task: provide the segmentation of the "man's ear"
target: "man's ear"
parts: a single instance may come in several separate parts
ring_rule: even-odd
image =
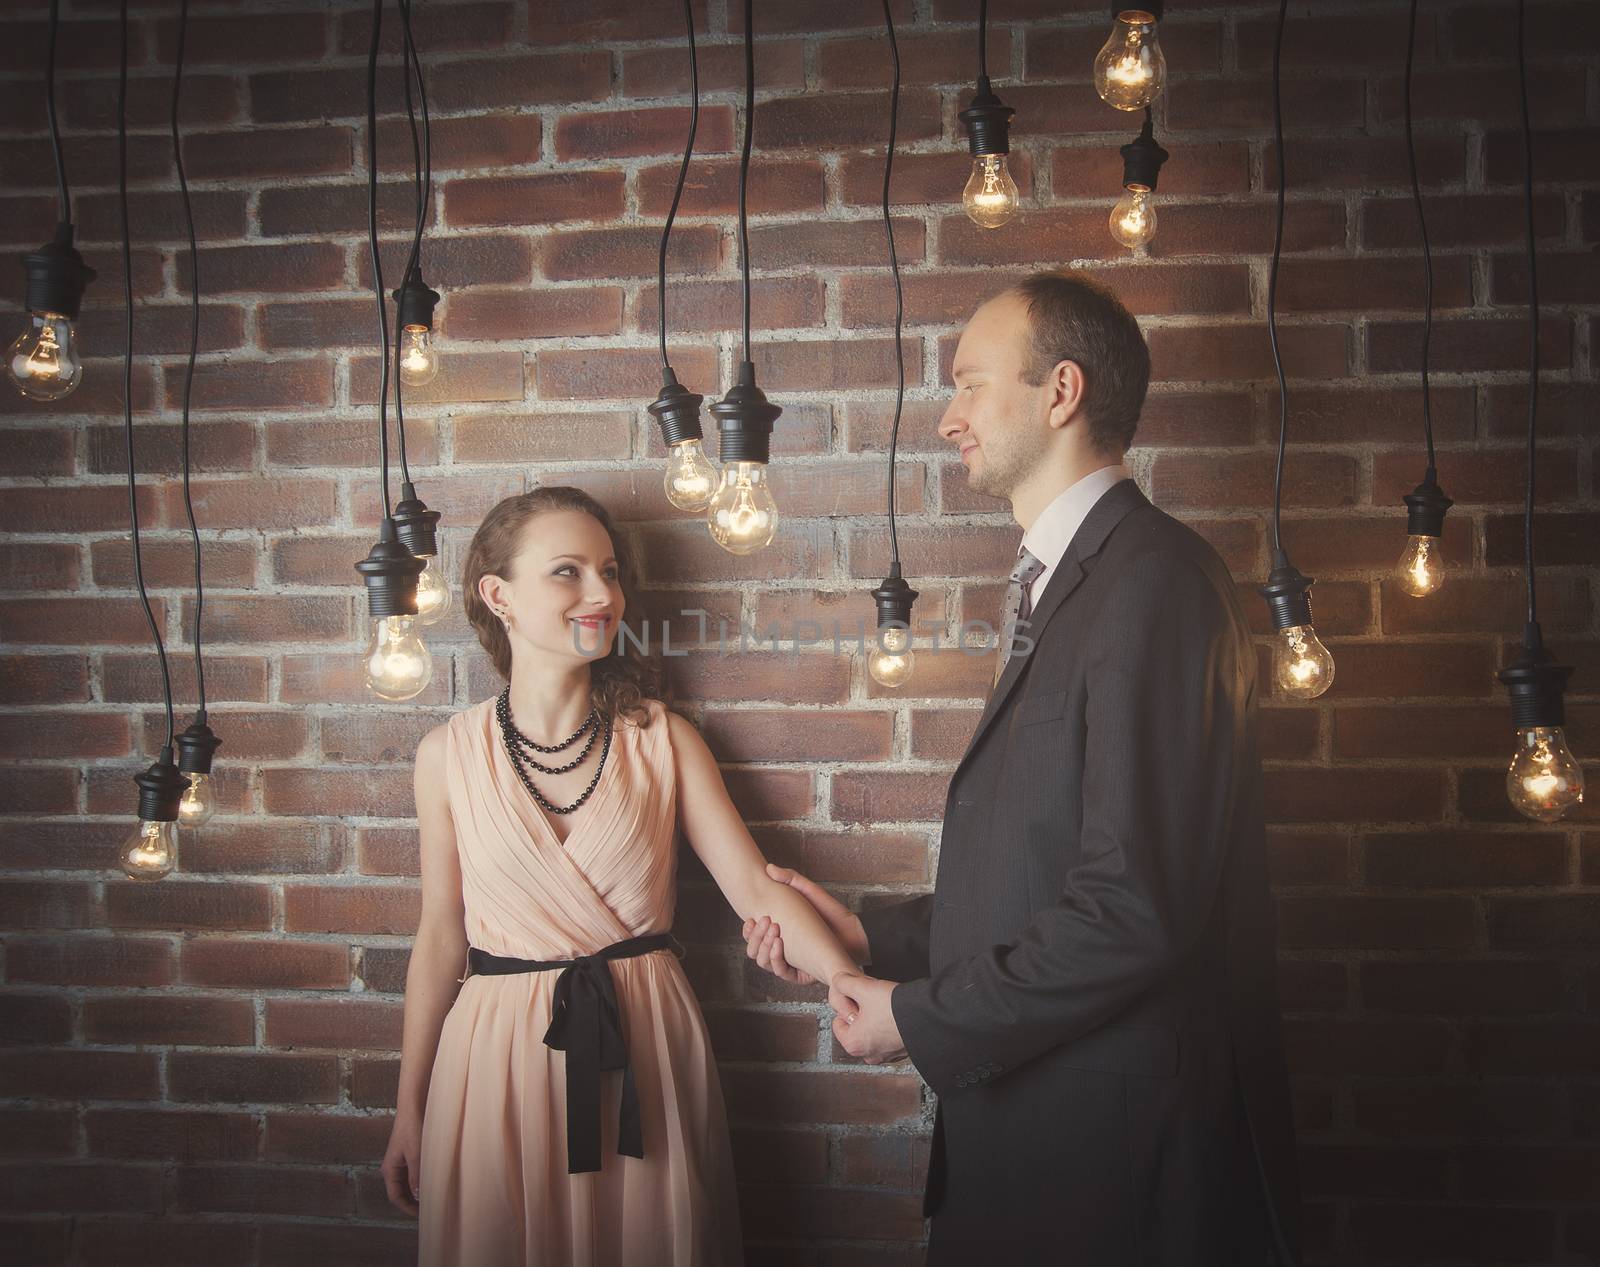
[[[1063,428],[1079,415],[1086,385],[1085,377],[1081,368],[1075,361],[1063,360],[1053,368],[1046,384],[1049,391],[1048,410],[1048,424],[1055,429]]]

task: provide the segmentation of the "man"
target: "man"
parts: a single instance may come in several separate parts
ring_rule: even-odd
[[[871,1064],[907,1056],[939,1098],[923,1209],[931,1216],[929,1265],[1070,1264],[1086,1267],[1228,1267],[1294,1263],[1297,1253],[1298,1185],[1278,1010],[1256,726],[1255,653],[1226,566],[1199,536],[1148,503],[1123,466],[1148,385],[1149,354],[1135,321],[1114,298],[1069,274],[1041,273],[980,307],[963,332],[953,364],[954,395],[939,432],[959,447],[972,489],[1006,498],[1024,531],[1004,613],[1033,644],[1002,636],[1002,670],[948,790],[935,893],[855,916],[802,875],[771,869],[815,904],[870,975],[839,974],[829,992],[840,1044]],[[807,980],[783,959],[780,929],[765,919],[745,924],[750,955],[788,980]]]

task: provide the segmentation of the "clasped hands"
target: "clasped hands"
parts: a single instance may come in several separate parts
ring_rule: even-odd
[[[841,970],[829,982],[828,1003],[836,1013],[831,1027],[838,1042],[851,1055],[870,1065],[906,1059],[907,1053],[891,1008],[891,997],[897,983]],[[810,903],[857,964],[868,955],[865,932],[858,917],[820,887],[793,870],[768,863],[767,876],[791,887]],[[789,964],[784,955],[781,927],[769,915],[745,920],[743,930],[748,956],[762,968],[793,984],[813,984],[813,976]]]

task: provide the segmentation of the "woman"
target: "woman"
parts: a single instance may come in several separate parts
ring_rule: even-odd
[[[383,1170],[391,1202],[420,1217],[420,1263],[440,1267],[508,1267],[512,1264],[705,1267],[742,1262],[736,1196],[724,1107],[706,1029],[671,939],[677,823],[738,915],[773,914],[786,930],[791,961],[822,981],[857,968],[802,897],[765,875],[765,861],[728,797],[713,757],[691,723],[664,707],[655,666],[616,645],[632,579],[627,552],[602,507],[580,490],[555,486],[508,499],[491,510],[473,537],[463,576],[467,615],[508,689],[435,727],[419,745],[414,783],[421,842],[422,914],[408,972],[397,1114]]]

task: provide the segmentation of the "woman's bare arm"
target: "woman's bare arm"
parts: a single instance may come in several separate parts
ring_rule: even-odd
[[[712,753],[692,723],[670,711],[666,715],[675,756],[680,820],[689,842],[732,907],[744,919],[768,915],[781,924],[787,961],[825,983],[840,971],[856,972],[859,967],[811,904],[788,885],[773,879],[766,873],[767,862],[731,800]]]
[[[422,910],[407,972],[396,1122],[383,1170],[391,1202],[413,1214],[420,1184],[420,1133],[430,1077],[443,1024],[459,990],[458,978],[463,975],[467,949],[461,875],[446,790],[444,764],[445,729],[442,725],[429,732],[418,747],[414,783],[421,852]]]

